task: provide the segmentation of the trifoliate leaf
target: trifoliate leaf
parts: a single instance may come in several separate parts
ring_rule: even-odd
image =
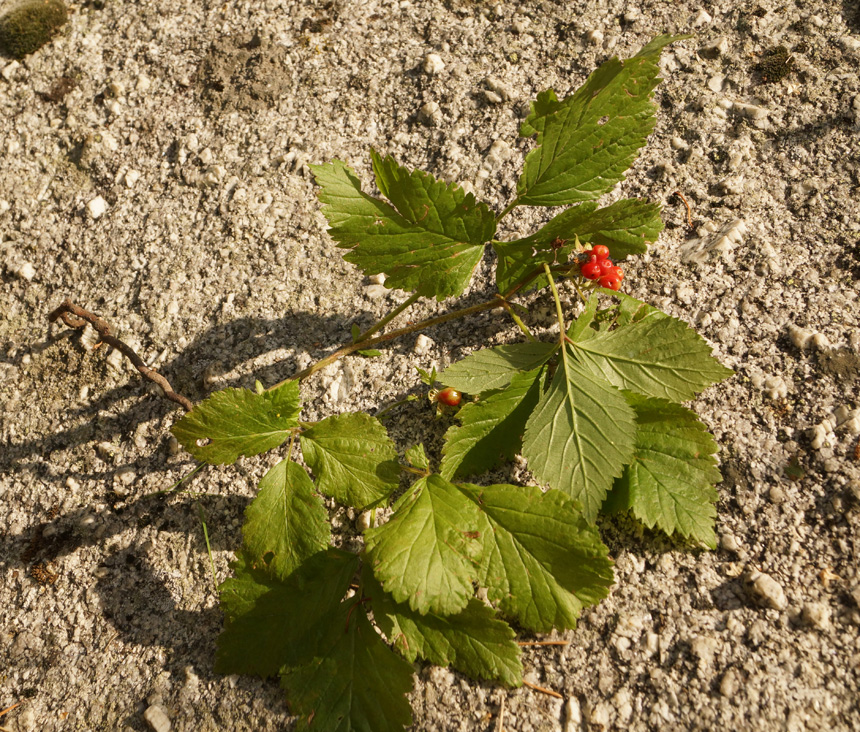
[[[251,456],[270,450],[282,444],[297,424],[300,411],[299,384],[293,380],[272,391],[259,394],[251,390],[230,388],[217,392],[196,406],[173,426],[171,431],[180,443],[198,460],[212,464],[231,464],[241,455]]]
[[[380,503],[399,486],[400,467],[395,447],[386,430],[378,420],[364,413],[348,413],[327,418],[304,431],[300,437],[303,456],[316,478],[318,490],[341,503],[361,510]]]
[[[291,711],[298,716],[296,730],[314,730],[318,732],[402,732],[412,721],[410,705],[406,697],[413,687],[413,667],[390,650],[373,627],[359,601],[354,598],[342,603],[338,611],[328,617],[329,631],[317,657],[305,665],[284,668],[281,674],[281,683],[286,692]]]
[[[612,563],[596,529],[589,526],[573,501],[559,491],[553,490],[543,493],[538,487],[505,485],[481,486],[461,484],[457,487],[477,506],[482,518],[481,536],[484,542],[484,557],[479,584],[488,588],[488,599],[498,604],[502,612],[515,618],[522,626],[538,632],[546,632],[553,628],[573,628],[583,607],[597,602],[606,597],[613,580]]]
[[[469,394],[477,394],[506,387],[514,375],[522,371],[530,371],[540,366],[550,358],[558,348],[558,344],[539,342],[527,342],[482,349],[451,365],[438,376],[439,381],[445,385]]]
[[[593,373],[601,376],[619,388],[633,391],[642,395],[663,398],[678,402],[691,399],[701,390],[732,375],[732,371],[722,366],[711,354],[711,349],[702,337],[682,321],[653,309],[643,313],[640,318],[614,330],[607,330],[587,339],[577,341],[572,347],[577,358]]]
[[[508,242],[493,243],[493,247],[498,256],[496,275],[497,286],[500,292],[505,292],[541,264],[566,263],[573,247],[554,248],[553,242],[561,240],[573,244],[578,237],[580,244],[603,245],[609,247],[613,259],[624,259],[629,255],[646,251],[648,243],[655,241],[663,227],[658,205],[635,199],[625,199],[599,209],[594,202],[582,203],[563,211],[534,234],[526,238]],[[546,278],[542,276],[532,283],[531,288],[546,286]]]
[[[283,460],[270,469],[260,481],[258,494],[245,511],[243,550],[246,556],[256,568],[268,572],[272,577],[283,580],[293,572],[303,561],[326,547],[330,537],[330,528],[327,513],[320,499],[314,492],[314,485],[303,468],[288,460]]]
[[[470,676],[499,682],[516,687],[522,684],[522,669],[520,648],[515,640],[515,633],[507,623],[496,617],[494,610],[476,599],[471,599],[464,610],[454,615],[441,616],[430,613],[421,615],[413,611],[405,604],[396,602],[381,587],[365,564],[363,574],[364,595],[370,597],[375,621],[401,654],[413,663],[418,657],[440,666],[449,665]]]
[[[586,519],[593,523],[614,479],[621,475],[633,452],[635,433],[634,414],[621,392],[577,363],[565,349],[552,383],[527,422],[522,452],[528,461],[528,467],[538,478],[580,502]]]
[[[679,38],[664,35],[654,39],[633,58],[623,61],[615,57],[601,65],[572,96],[559,101],[552,89],[539,94],[520,130],[521,136],[537,135],[538,146],[527,155],[522,175],[518,181],[517,202],[524,205],[558,206],[596,199],[611,190],[623,177],[654,127],[654,107],[650,96],[658,81],[658,64],[661,48]]]
[[[478,513],[475,507],[450,483],[437,474],[418,480],[408,495],[408,499],[400,503],[389,521],[381,527],[365,531],[365,540],[369,558],[376,577],[397,602],[408,602],[410,608],[422,614],[431,612],[447,616],[461,611],[473,593],[472,582],[476,577],[481,543],[477,535]]]
[[[501,462],[511,459],[520,452],[526,421],[536,405],[540,396],[541,368],[528,372],[515,374],[506,388],[483,393],[479,401],[465,404],[456,415],[462,426],[453,426],[446,432],[440,474],[449,480],[457,476],[476,475],[492,468]]]
[[[261,571],[252,569],[248,559],[240,555],[233,565],[234,576],[220,585],[221,605],[226,617],[225,627],[218,639],[215,671],[225,674],[242,673],[255,674],[266,677],[276,675],[284,665],[305,663],[319,653],[318,642],[327,634],[331,614],[336,613],[358,567],[358,556],[330,547],[307,559],[286,581],[272,580]]]
[[[351,250],[344,258],[360,267],[368,275],[386,273],[385,287],[404,290],[440,300],[462,293],[483,253],[483,246],[495,233],[495,219],[492,211],[458,186],[446,184],[421,171],[410,171],[397,165],[390,157],[382,159],[374,153],[373,162],[379,188],[394,203],[394,207],[363,192],[356,174],[341,161],[311,167],[321,188],[319,196],[331,228],[329,233],[339,246]]]
[[[714,485],[722,480],[714,456],[718,448],[708,430],[689,409],[662,399],[648,398],[629,393],[628,398],[637,415],[637,429],[635,453],[623,476],[616,483],[604,506],[611,511],[632,509],[633,515],[650,528],[656,527],[670,535],[676,532],[684,537],[699,541],[712,548],[716,548],[714,525],[716,510],[714,506],[718,496]]]

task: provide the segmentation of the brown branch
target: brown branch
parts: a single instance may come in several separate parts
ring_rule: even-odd
[[[160,387],[164,393],[165,398],[179,405],[187,412],[193,410],[193,403],[187,398],[175,392],[166,378],[153,369],[147,366],[134,350],[122,341],[112,335],[109,324],[96,315],[80,308],[67,299],[48,315],[48,320],[53,323],[60,318],[69,327],[75,329],[83,329],[88,322],[92,325],[99,335],[99,343],[104,343],[121,352],[134,366],[144,378]]]
[[[523,680],[522,684],[532,689],[556,698],[563,699],[563,695],[553,690],[543,687],[537,685],[527,681]]]
[[[680,191],[675,191],[673,195],[677,196],[684,204],[686,208],[688,224],[688,228],[692,230],[693,228],[693,224],[691,214],[691,208],[687,200],[684,196]]]

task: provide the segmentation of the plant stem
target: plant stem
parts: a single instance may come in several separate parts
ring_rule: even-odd
[[[504,208],[502,212],[496,217],[496,224],[498,224],[501,220],[503,218],[519,204],[519,199],[515,198],[508,206]]]
[[[356,342],[362,341],[368,338],[381,329],[409,307],[415,303],[420,297],[418,293],[414,293],[405,301],[380,320],[368,330],[361,334],[356,338]]]
[[[516,313],[511,305],[506,300],[503,306],[506,311],[530,341],[534,342],[536,339],[522,320]]]
[[[545,264],[540,268],[535,269],[507,291],[483,303],[454,311],[444,315],[433,317],[412,325],[392,331],[376,337],[358,341],[339,349],[303,370],[267,388],[266,391],[272,391],[292,381],[305,379],[325,367],[356,351],[368,349],[382,343],[460,318],[488,310],[505,307],[508,299],[525,287],[532,281],[543,274],[552,270],[563,271],[567,268],[561,265],[552,267]]]
[[[563,313],[557,289],[551,274],[550,267],[546,264],[544,264],[544,270],[549,282],[556,308],[560,331],[560,344],[562,349],[564,349],[566,334]]]

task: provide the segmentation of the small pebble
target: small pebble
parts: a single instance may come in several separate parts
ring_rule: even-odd
[[[705,9],[700,9],[695,15],[690,18],[690,25],[694,28],[698,28],[710,24],[712,21],[712,17]]]
[[[825,631],[830,627],[831,609],[826,603],[813,602],[805,604],[802,610],[801,617],[806,624],[818,630]]]
[[[97,220],[107,211],[108,205],[104,198],[100,196],[98,196],[87,203],[87,209],[93,220]]]
[[[598,45],[602,43],[604,39],[604,33],[599,29],[593,29],[586,34],[587,41],[593,45]]]
[[[430,75],[436,75],[440,73],[444,70],[445,66],[444,62],[438,54],[432,53],[425,56],[423,64],[423,70]]]
[[[747,576],[745,582],[750,597],[759,605],[781,611],[787,607],[787,601],[782,586],[770,576],[757,570],[751,570]]]
[[[444,120],[439,104],[434,101],[426,103],[419,108],[418,115],[419,119],[426,124],[433,126],[439,125]]]
[[[740,688],[741,682],[740,676],[736,669],[730,667],[725,673],[720,683],[720,692],[722,696],[730,698],[735,696]]]
[[[171,723],[165,709],[159,705],[152,705],[147,708],[143,715],[146,722],[152,732],[170,732],[171,728]]]
[[[141,173],[133,169],[131,169],[124,174],[123,181],[127,188],[132,188],[140,178]]]
[[[423,334],[419,334],[416,339],[413,351],[419,355],[427,355],[435,345],[434,341],[425,335]]]
[[[731,552],[736,552],[740,549],[740,545],[736,537],[731,533],[723,533],[720,540],[720,545],[723,550]]]

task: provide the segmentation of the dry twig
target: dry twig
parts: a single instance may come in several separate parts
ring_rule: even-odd
[[[680,191],[675,191],[673,195],[677,196],[684,204],[686,208],[687,214],[688,226],[691,230],[693,227],[691,212],[691,208],[687,200],[684,196]]]
[[[109,324],[96,315],[80,308],[66,298],[61,305],[49,314],[48,319],[52,323],[61,318],[68,327],[78,330],[84,328],[87,323],[91,324],[99,335],[99,343],[105,343],[121,352],[135,367],[144,378],[159,386],[164,393],[165,398],[183,407],[187,412],[193,410],[193,405],[190,400],[174,391],[167,379],[155,370],[147,366],[134,350],[122,341],[112,335]]]
[[[537,691],[548,695],[556,698],[563,699],[563,695],[553,690],[542,687],[527,681],[523,680],[524,685]]]

